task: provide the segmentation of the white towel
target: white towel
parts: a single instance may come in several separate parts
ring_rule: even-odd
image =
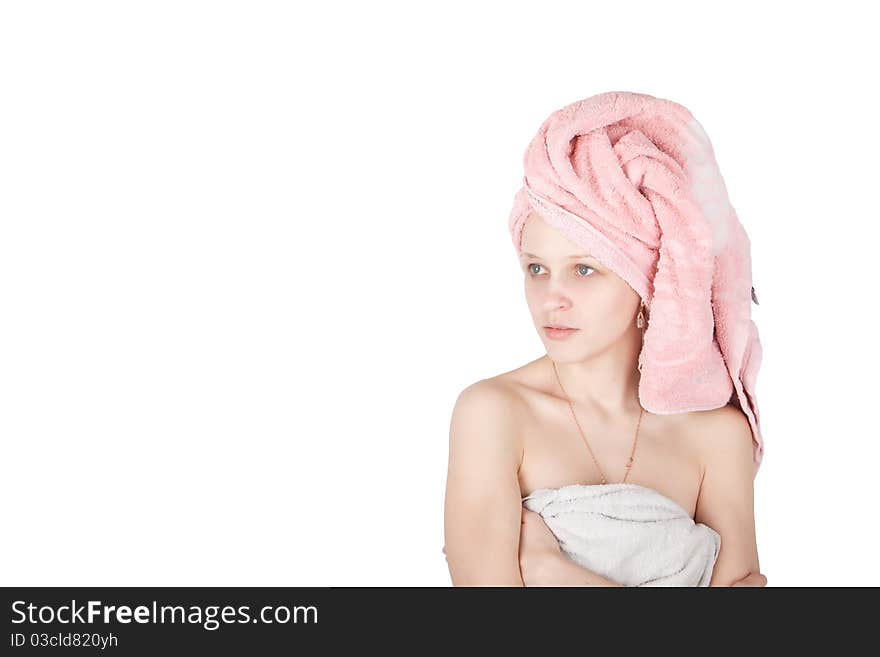
[[[721,536],[705,524],[695,522],[681,506],[652,488],[630,483],[612,483],[591,485],[575,484],[552,489],[538,489],[522,499],[525,508],[539,513],[558,541],[563,552],[574,562],[591,571],[624,586],[708,586],[721,544]]]

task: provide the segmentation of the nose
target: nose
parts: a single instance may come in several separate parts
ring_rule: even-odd
[[[545,312],[556,312],[566,310],[571,306],[571,302],[569,298],[562,287],[558,285],[550,285],[547,290],[547,294],[543,304]]]

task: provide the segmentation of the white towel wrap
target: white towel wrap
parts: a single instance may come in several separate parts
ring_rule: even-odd
[[[574,484],[553,489],[545,488],[536,490],[522,499],[525,507],[540,514],[559,542],[563,552],[576,563],[593,572],[624,586],[708,586],[721,544],[721,536],[705,524],[695,522],[681,506],[652,488],[630,483],[592,484]]]

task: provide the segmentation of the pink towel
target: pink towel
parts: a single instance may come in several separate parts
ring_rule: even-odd
[[[755,386],[763,354],[757,328],[751,317],[751,301],[757,302],[751,278],[750,242],[728,198],[709,138],[688,109],[671,101],[640,93],[606,92],[571,104],[548,116],[525,151],[523,186],[516,194],[508,225],[518,254],[524,219],[533,211],[624,279],[641,297],[650,311],[639,361],[641,377],[638,393],[641,405],[651,413],[664,414],[714,409],[732,402],[748,417],[753,436],[755,476],[764,454]]]

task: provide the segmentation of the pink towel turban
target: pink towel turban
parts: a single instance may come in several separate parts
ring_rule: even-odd
[[[757,302],[751,278],[750,242],[730,202],[707,134],[685,106],[638,92],[607,92],[570,104],[546,118],[525,152],[523,186],[516,194],[508,225],[518,254],[521,250],[521,235],[525,219],[533,211],[624,279],[640,296],[650,311],[639,361],[641,376],[638,393],[642,407],[655,414],[667,414],[714,409],[732,402],[747,416],[752,430],[755,476],[764,454],[754,386],[763,354],[757,328],[751,317],[751,301]]]

